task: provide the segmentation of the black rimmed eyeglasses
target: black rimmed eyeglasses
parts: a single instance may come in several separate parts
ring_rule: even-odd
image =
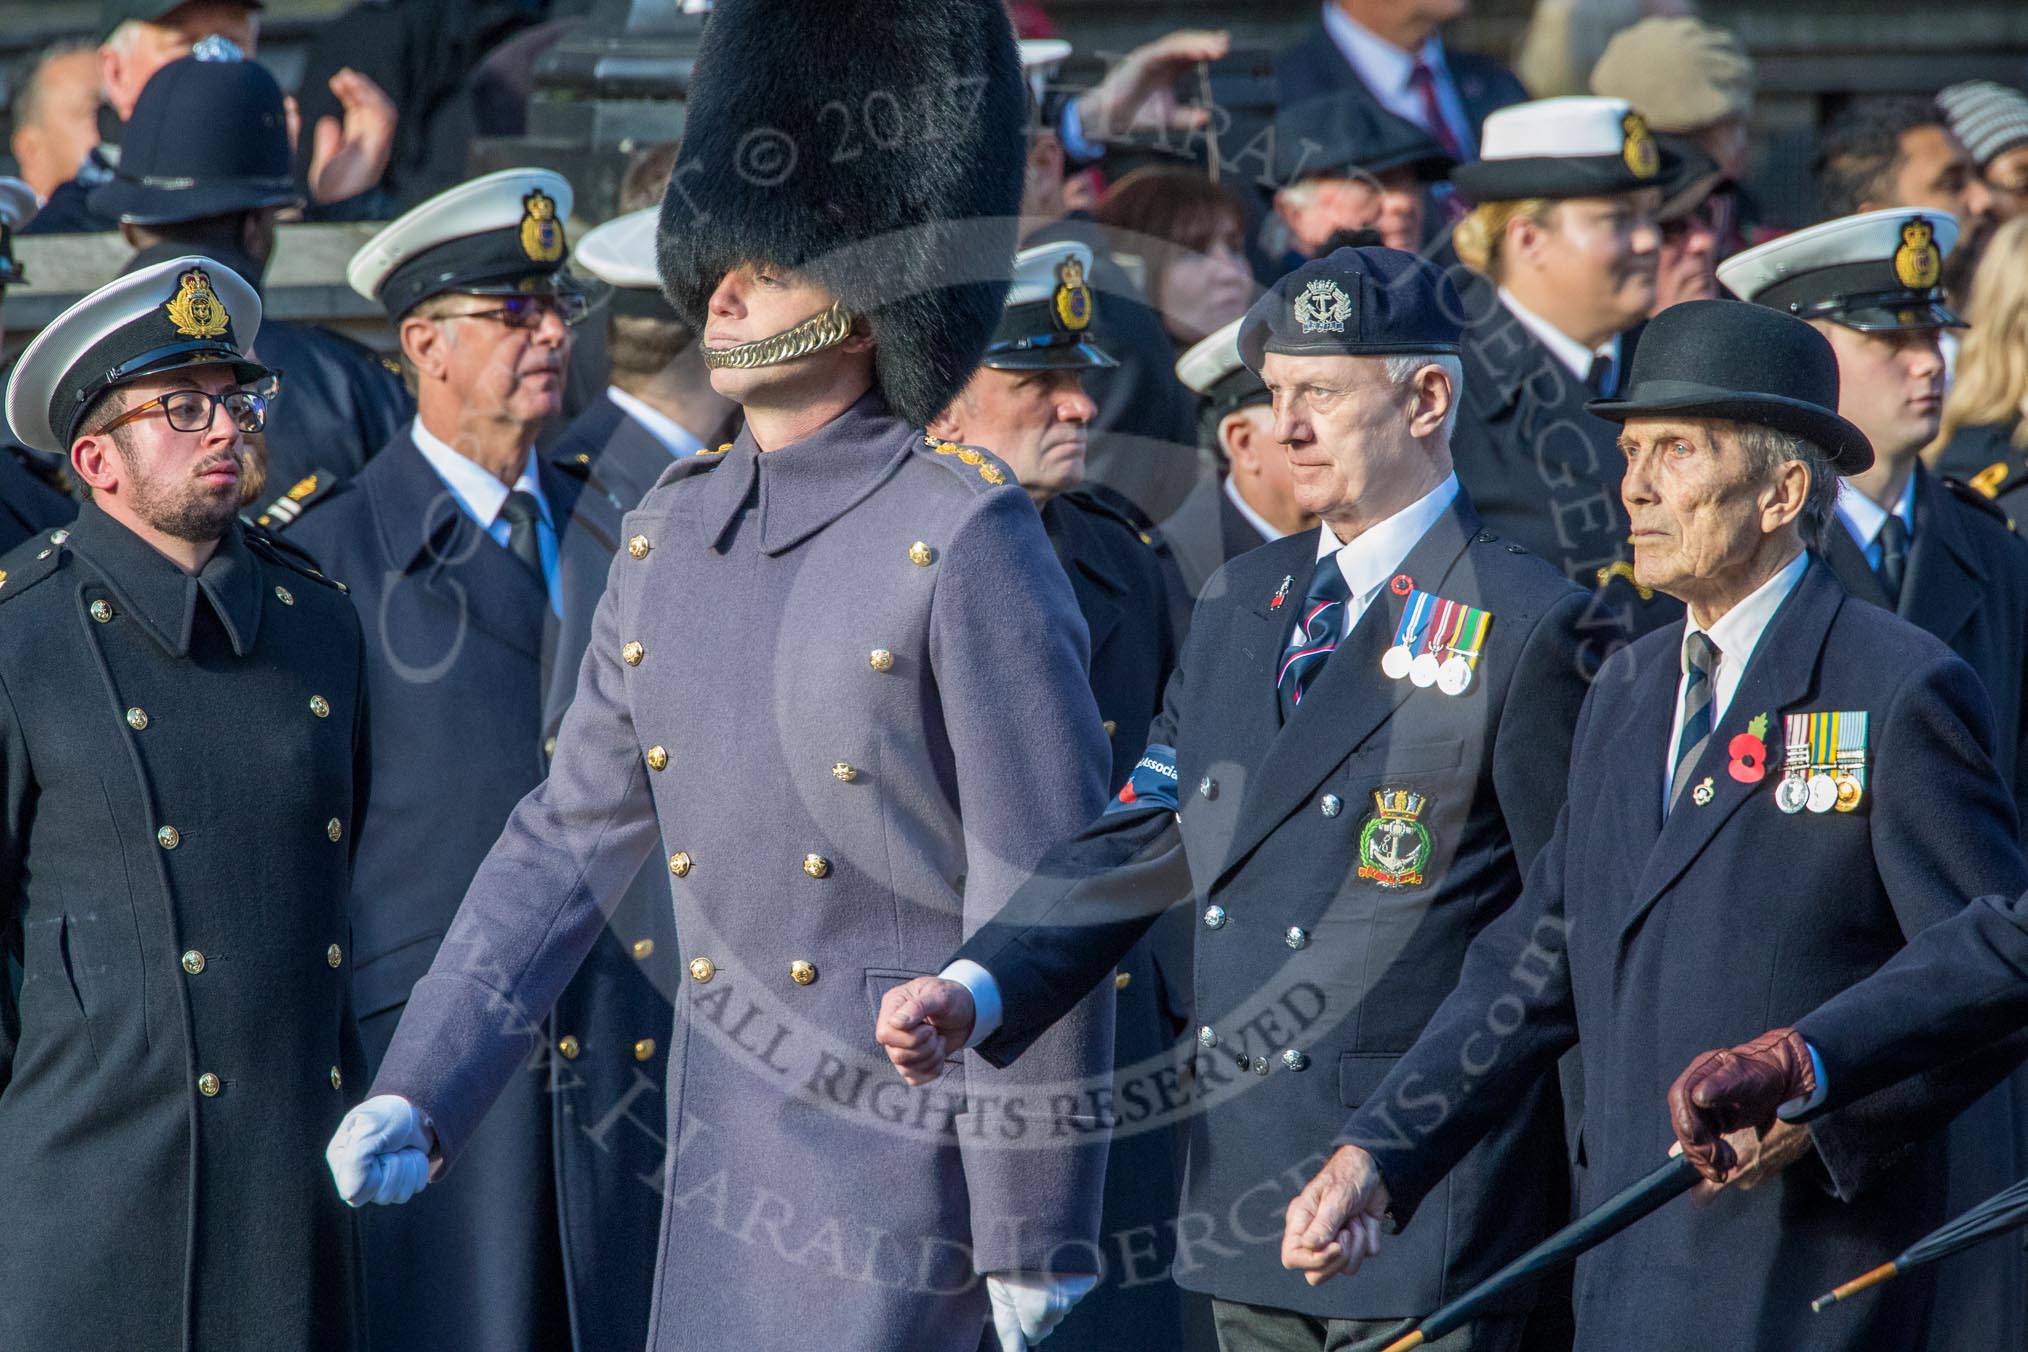
[[[199,389],[181,389],[168,392],[126,411],[102,430],[109,432],[160,408],[172,429],[187,433],[199,433],[211,428],[218,406],[224,406],[230,419],[241,432],[251,434],[263,431],[269,401],[278,382],[272,379],[262,382],[265,393],[246,388],[235,388],[216,394]]]

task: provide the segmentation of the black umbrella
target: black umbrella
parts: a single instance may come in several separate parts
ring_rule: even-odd
[[[1816,1312],[1885,1281],[1911,1268],[1931,1263],[1988,1239],[2028,1224],[2028,1180],[2020,1180],[1915,1243],[1891,1261],[1841,1285],[1811,1303]]]
[[[1518,1257],[1462,1295],[1421,1320],[1413,1330],[1385,1345],[1384,1352],[1407,1352],[1459,1328],[1484,1311],[1494,1298],[1552,1268],[1570,1262],[1692,1188],[1700,1178],[1690,1160],[1676,1154],[1661,1166]],[[1368,1352],[1364,1344],[1353,1352]]]

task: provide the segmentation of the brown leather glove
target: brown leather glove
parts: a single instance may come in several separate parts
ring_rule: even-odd
[[[1793,1099],[1810,1097],[1816,1090],[1814,1068],[1806,1042],[1791,1028],[1781,1028],[1729,1050],[1710,1051],[1698,1057],[1678,1077],[1667,1095],[1672,1124],[1684,1154],[1705,1178],[1721,1184],[1738,1162],[1735,1153],[1722,1134],[1747,1128],[1765,1131],[1773,1124],[1778,1107]]]

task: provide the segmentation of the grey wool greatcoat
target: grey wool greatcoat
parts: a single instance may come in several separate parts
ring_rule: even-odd
[[[0,562],[0,929],[20,985],[0,987],[0,1348],[18,1352],[352,1352],[358,1303],[354,1228],[322,1162],[323,1146],[367,1081],[351,1005],[347,900],[353,843],[368,784],[362,633],[346,596],[233,526],[198,576],[189,576],[94,504],[68,530],[39,536]]]
[[[665,1195],[650,1346],[660,1352],[802,1346],[975,1352],[988,1314],[982,1271],[1094,1272],[1108,1121],[1091,1114],[1085,1080],[1109,1083],[1113,990],[1090,999],[1011,1073],[973,1059],[922,1090],[901,1084],[872,1038],[874,1014],[888,987],[937,968],[958,940],[999,907],[1040,856],[1103,803],[1106,743],[1086,680],[1087,634],[1032,504],[1002,465],[970,448],[929,444],[872,393],[802,441],[762,454],[744,431],[729,452],[677,461],[630,514],[547,781],[522,801],[477,876],[429,973],[417,984],[375,1084],[426,1109],[452,1169],[491,1100],[529,1054],[536,1024],[606,925],[602,910],[662,840],[685,973],[669,1038]]]

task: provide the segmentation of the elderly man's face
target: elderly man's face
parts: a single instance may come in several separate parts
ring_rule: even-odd
[[[1076,369],[1010,370],[982,368],[976,372],[950,411],[928,429],[943,438],[983,447],[1004,460],[1020,482],[1038,502],[1079,485],[1084,479],[1088,424],[1097,411]]]
[[[1631,521],[1637,583],[1696,604],[1703,597],[1735,593],[1741,575],[1754,569],[1771,535],[1790,526],[1800,510],[1807,469],[1794,461],[1767,477],[1754,472],[1729,422],[1680,417],[1629,418],[1618,441],[1627,463],[1621,494]]]
[[[1294,356],[1268,353],[1260,372],[1273,400],[1274,436],[1287,453],[1293,501],[1305,514],[1336,517],[1363,505],[1390,502],[1401,496],[1402,485],[1420,483],[1429,473],[1428,455],[1417,438],[1434,430],[1430,409],[1419,407],[1416,382],[1399,386],[1388,378],[1382,356]]]

